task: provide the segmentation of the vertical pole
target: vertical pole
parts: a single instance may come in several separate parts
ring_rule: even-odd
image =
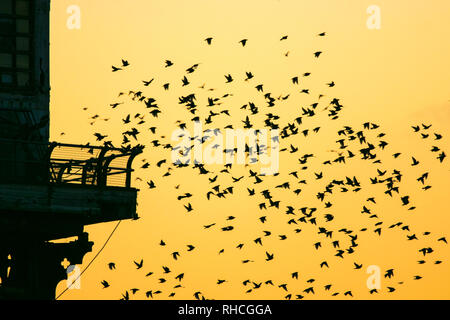
[[[135,147],[132,151],[130,156],[127,162],[126,175],[126,181],[125,186],[126,188],[130,188],[131,186],[131,174],[133,170],[132,167],[132,163],[135,157],[141,153],[142,153],[142,147]]]
[[[105,146],[106,147],[103,147],[97,159],[97,162],[95,174],[95,179],[93,180],[93,184],[97,183],[97,185],[101,185],[103,178],[103,162],[105,155],[109,150],[109,148]]]

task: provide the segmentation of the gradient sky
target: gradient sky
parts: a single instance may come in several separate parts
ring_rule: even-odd
[[[321,126],[321,133],[306,139],[299,136],[293,140],[301,149],[300,154],[314,153],[317,158],[310,170],[304,173],[311,189],[303,198],[296,198],[291,192],[274,191],[283,209],[264,212],[272,218],[265,226],[258,222],[258,200],[246,196],[249,183],[236,184],[233,197],[206,201],[205,195],[211,185],[192,170],[184,169],[167,178],[161,178],[166,169],[156,168],[156,162],[168,156],[150,147],[151,136],[147,133],[140,142],[148,146],[145,154],[135,161],[138,169],[146,158],[152,168],[135,172],[144,182],[135,181],[134,186],[140,189],[138,212],[141,219],[122,223],[106,248],[82,277],[80,290],[68,290],[61,299],[118,299],[125,290],[141,288],[133,298],[142,299],[147,290],[161,290],[160,299],[175,291],[177,299],[191,299],[196,291],[214,299],[282,299],[287,293],[276,286],[285,282],[294,296],[308,286],[306,280],[314,278],[315,295],[304,294],[306,298],[330,298],[330,293],[351,290],[356,298],[450,299],[449,249],[438,238],[448,234],[450,222],[448,158],[441,164],[429,150],[433,144],[449,153],[450,93],[450,2],[444,0],[426,1],[246,0],[164,0],[115,0],[58,0],[51,3],[51,140],[72,143],[95,143],[93,132],[106,133],[120,145],[123,128],[121,119],[129,113],[146,112],[139,104],[117,93],[140,90],[157,99],[163,113],[157,120],[147,115],[145,128],[153,122],[168,137],[176,127],[175,120],[189,121],[191,117],[178,103],[179,95],[202,91],[199,86],[216,89],[215,93],[198,93],[205,100],[208,95],[234,93],[225,106],[240,115],[238,108],[249,101],[256,101],[254,85],[261,83],[275,96],[291,94],[290,99],[275,111],[292,123],[301,106],[316,102],[318,94],[325,94],[324,104],[336,96],[345,107],[339,120],[332,122],[323,116],[304,125],[307,129]],[[362,194],[334,194],[333,227],[347,226],[356,230],[366,226],[371,230],[360,234],[358,252],[339,261],[330,245],[315,251],[312,244],[320,240],[325,243],[310,225],[301,225],[303,232],[296,236],[283,213],[286,205],[318,207],[323,217],[323,206],[315,198],[315,193],[325,182],[315,182],[313,172],[321,171],[328,178],[356,174],[364,183]],[[378,168],[403,170],[402,192],[410,195],[417,210],[407,211],[398,198],[389,201],[380,188],[370,186],[368,176],[375,176],[377,166],[361,161],[336,169],[319,165],[334,154],[328,151],[336,147],[336,131],[346,124],[359,129],[366,120],[379,124],[390,144],[382,154],[383,165]],[[365,268],[377,264],[383,271],[394,267],[395,278],[383,280],[379,295],[368,295]],[[373,223],[359,213],[367,196],[374,194],[379,201],[373,209],[384,222],[382,237],[373,234]],[[85,255],[83,269],[101,247],[115,224],[109,223],[86,228],[95,244],[92,253]],[[432,124],[430,133],[437,132],[445,137],[438,142],[422,139],[412,132],[411,125]],[[381,8],[381,30],[369,30],[366,25],[368,7],[375,4]],[[81,29],[72,31],[66,27],[69,5],[78,5],[81,10]],[[242,281],[247,279],[259,282],[271,279],[276,283],[246,295]],[[419,238],[419,242],[406,241],[406,233],[386,227],[399,221],[409,225]],[[176,196],[185,192],[193,192],[194,213],[188,214]],[[279,173],[287,175],[298,165],[296,157],[282,156]],[[183,89],[181,82],[187,67],[199,62],[199,69],[189,77],[191,85]],[[219,231],[229,214],[236,216],[235,230],[227,234]],[[419,249],[430,245],[435,251],[424,265],[419,265]],[[430,190],[423,191],[416,178],[429,171]],[[111,65],[120,65],[122,57],[132,63],[126,70],[112,74]],[[264,230],[273,231],[261,247],[252,242]],[[290,78],[311,71],[310,77],[293,86]],[[162,277],[162,265],[173,269],[163,285],[157,279]],[[177,282],[173,277],[184,272],[183,288],[172,289]],[[265,260],[265,250],[275,253],[276,259],[269,264]],[[246,70],[256,75],[251,84],[244,81]],[[237,80],[226,86],[224,75],[230,73]],[[235,168],[234,177],[247,174],[247,168]],[[217,221],[217,229],[205,231],[202,226]],[[421,161],[419,167],[410,167],[412,155]],[[133,261],[144,260],[143,270],[136,270]],[[155,180],[157,188],[149,191],[145,182]],[[163,68],[166,58],[175,62],[172,68]],[[117,270],[108,271],[107,262],[116,262]],[[331,265],[329,269],[318,268],[323,259]],[[114,102],[126,102],[115,110],[108,105]],[[289,278],[293,271],[299,271],[299,281]],[[101,280],[107,280],[112,286],[102,290]],[[276,240],[279,233],[289,235],[286,241]],[[210,47],[203,40],[208,36],[215,37]],[[101,116],[93,126],[89,118],[96,114]],[[223,186],[231,185],[231,177],[223,177]],[[364,264],[361,270],[353,270],[353,262]],[[237,42],[244,38],[249,39],[245,49]],[[186,252],[187,243],[197,246],[193,252]],[[149,87],[143,87],[142,81],[156,79]],[[170,255],[178,250],[182,256],[176,261]],[[331,292],[323,291],[323,285],[333,283]],[[66,288],[65,281],[57,286],[57,294]],[[319,59],[313,58],[313,51],[324,51]],[[171,90],[163,91],[162,84],[171,82]],[[298,94],[304,88],[310,88],[311,95]],[[403,155],[394,162],[392,154],[398,151]],[[241,251],[234,247],[241,242],[247,243]],[[387,293],[387,286],[396,287],[396,292]],[[240,125],[241,116],[233,119],[236,127]],[[420,281],[411,280],[414,275],[424,276]],[[326,86],[331,80],[337,84],[332,89]],[[157,245],[162,238],[168,244],[164,247]],[[242,264],[242,259],[252,259],[254,263]],[[217,286],[217,279],[227,279],[224,284]],[[433,265],[434,260],[443,260],[441,265]],[[325,30],[327,37],[316,36]],[[278,40],[288,34],[286,42]]]

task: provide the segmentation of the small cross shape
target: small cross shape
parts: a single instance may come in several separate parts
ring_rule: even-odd
[[[66,268],[72,264],[69,263],[71,262],[66,259],[68,258],[64,258],[64,259],[61,263],[61,265],[65,268],[63,269],[68,269]]]

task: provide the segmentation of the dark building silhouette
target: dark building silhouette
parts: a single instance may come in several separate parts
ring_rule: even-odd
[[[100,146],[59,144],[49,141],[49,110],[50,92],[49,69],[49,22],[50,0],[0,0],[0,281],[0,299],[54,299],[56,285],[67,277],[67,272],[61,261],[67,260],[72,265],[81,264],[85,254],[91,251],[93,243],[88,240],[88,234],[84,232],[84,225],[126,219],[136,219],[136,204],[137,190],[131,187],[132,160],[142,149],[138,147],[126,150]],[[61,243],[52,241],[72,237],[74,241]]]

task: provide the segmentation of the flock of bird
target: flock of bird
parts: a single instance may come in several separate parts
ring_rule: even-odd
[[[398,230],[406,241],[415,241],[417,245],[418,264],[424,264],[438,246],[448,244],[444,236],[435,237],[433,247],[419,245],[420,240],[434,237],[430,232],[419,232],[402,220],[388,225],[376,207],[382,197],[392,199],[408,211],[416,210],[413,197],[402,190],[403,171],[399,169],[387,169],[383,167],[383,159],[411,159],[410,166],[420,168],[421,159],[398,152],[386,155],[389,143],[379,124],[368,121],[360,125],[342,126],[336,133],[335,148],[327,153],[334,155],[320,161],[320,169],[311,172],[312,161],[317,161],[318,156],[311,153],[301,154],[302,146],[310,136],[319,134],[321,126],[305,127],[311,119],[326,115],[325,119],[320,122],[326,125],[332,121],[339,119],[344,108],[339,99],[333,98],[323,107],[321,102],[327,97],[321,93],[311,105],[298,107],[297,116],[284,122],[277,112],[277,106],[293,98],[293,93],[273,95],[264,84],[257,82],[258,78],[251,71],[244,71],[242,79],[246,85],[254,81],[255,95],[265,100],[265,106],[251,101],[237,108],[223,108],[232,93],[225,93],[215,97],[210,97],[202,104],[193,88],[192,93],[178,97],[178,102],[185,110],[186,117],[177,121],[176,126],[185,130],[189,122],[200,121],[206,126],[202,137],[191,137],[192,142],[197,138],[203,145],[219,133],[216,119],[237,119],[236,113],[243,114],[237,123],[246,128],[266,128],[279,130],[280,153],[297,159],[297,167],[281,168],[281,172],[271,176],[265,176],[246,165],[247,175],[233,175],[235,164],[225,164],[221,170],[215,170],[202,163],[193,163],[172,162],[169,155],[175,148],[165,136],[158,136],[158,119],[164,112],[173,112],[159,106],[156,99],[145,94],[145,88],[158,85],[154,78],[142,80],[142,89],[121,92],[118,96],[140,103],[144,111],[129,114],[121,120],[126,128],[122,134],[121,148],[128,150],[139,143],[145,145],[148,140],[152,149],[161,149],[161,154],[167,153],[169,157],[155,161],[156,168],[165,169],[162,179],[179,170],[192,170],[198,174],[196,179],[204,179],[212,186],[201,195],[180,191],[180,185],[174,186],[178,193],[173,197],[181,203],[187,214],[196,214],[194,198],[210,201],[232,197],[249,197],[255,204],[255,212],[261,212],[255,222],[267,228],[263,234],[256,235],[251,243],[240,242],[233,245],[237,251],[252,244],[262,248],[263,255],[260,259],[270,263],[277,258],[277,253],[264,248],[265,238],[276,237],[280,242],[307,229],[314,229],[320,239],[310,245],[318,251],[326,246],[334,250],[334,254],[320,263],[319,268],[331,268],[332,264],[343,259],[351,259],[359,248],[359,240],[364,233],[372,233],[380,237],[388,230]],[[356,230],[345,227],[337,228],[329,222],[339,219],[338,214],[332,214],[334,199],[341,193],[363,193],[369,186],[382,190],[381,195],[367,194],[365,203],[361,204],[360,213],[367,218],[367,226]],[[288,282],[276,283],[269,279],[242,279],[242,290],[249,294],[265,286],[272,286],[281,290],[280,298],[299,299],[315,294],[319,289],[329,292],[331,296],[353,297],[352,289],[336,290],[331,283],[321,286],[315,285],[315,277],[307,278],[305,287],[296,292]],[[144,290],[147,298],[173,298],[181,287],[186,273],[173,274],[169,266],[162,266],[160,271],[145,272],[145,277],[157,277],[160,285],[172,279],[178,281],[171,289],[164,287]],[[443,135],[433,131],[432,125],[420,123],[411,127],[420,140],[432,141],[430,152],[438,163],[444,163],[447,153],[438,145]],[[344,166],[360,159],[369,165],[371,175],[368,180],[355,176],[327,177],[327,167]],[[204,232],[233,232],[239,217],[230,215],[222,225],[217,220],[203,226]],[[271,216],[266,213],[270,209],[277,210],[283,214],[287,228],[285,233],[276,235],[270,229]],[[179,83],[161,83],[163,89],[168,90],[177,85],[188,88],[193,87],[188,77],[200,67],[198,63],[187,68]],[[296,93],[303,95],[313,95],[309,88],[296,88],[302,83],[302,78],[310,77],[312,72],[304,72],[300,75],[288,78]],[[307,189],[311,193],[311,183],[321,188],[315,191],[316,203],[299,207],[301,196]],[[421,171],[415,179],[423,191],[430,190],[429,171]],[[186,244],[186,248],[170,252],[174,261],[180,259],[182,253],[200,249],[198,245]],[[112,73],[126,72],[131,64],[123,58],[120,65],[112,66]],[[247,159],[266,150],[268,146],[260,145],[254,150],[246,144]],[[95,140],[110,146],[114,145],[112,141],[107,141],[108,133],[95,132]],[[274,190],[290,193],[294,199],[289,203],[278,199]],[[139,288],[126,289],[121,298],[127,300],[138,292]],[[237,75],[224,74],[224,86],[237,81]],[[149,190],[157,189],[157,182],[141,177],[135,178],[146,182]],[[110,103],[111,110],[125,108],[127,102],[122,101]],[[211,95],[216,90],[204,84],[196,88]],[[384,271],[384,278],[393,279],[397,273],[391,268]],[[206,299],[206,295],[198,290],[193,290],[192,297],[198,299]],[[132,262],[138,270],[145,269],[144,259]],[[297,281],[300,276],[297,270],[288,275],[290,279]],[[213,46],[216,39],[209,37],[204,40],[207,46]],[[249,39],[243,39],[237,43],[242,49],[248,45]],[[172,68],[176,63],[166,59],[163,68]],[[179,147],[178,152],[183,156],[191,151],[192,147],[184,149]],[[144,159],[141,169],[148,169],[154,165]],[[312,59],[319,59],[323,53],[317,50],[311,54]],[[362,263],[352,260],[355,271],[364,267]],[[245,194],[236,194],[237,185],[244,185]],[[107,266],[112,273],[116,268],[116,263],[112,262]],[[89,118],[92,126],[100,117],[95,115]],[[102,279],[101,284],[104,288],[110,287],[110,282]],[[223,285],[228,279],[217,279],[217,286]],[[328,89],[336,85],[334,81],[325,83]],[[396,291],[395,285],[389,285],[388,292]],[[253,259],[244,259],[242,264],[253,263]],[[225,149],[224,153],[235,153],[236,149]],[[412,280],[419,280],[424,276],[418,273]],[[442,264],[441,260],[433,259],[431,263]],[[289,36],[282,36],[278,41],[286,41]],[[166,242],[162,239],[158,245],[165,247]],[[217,254],[222,254],[225,249],[220,247]],[[327,35],[324,31],[316,36],[323,37]],[[371,289],[370,294],[378,293],[377,289]],[[231,123],[222,128],[234,128]],[[269,186],[274,181],[278,181],[274,187]]]

